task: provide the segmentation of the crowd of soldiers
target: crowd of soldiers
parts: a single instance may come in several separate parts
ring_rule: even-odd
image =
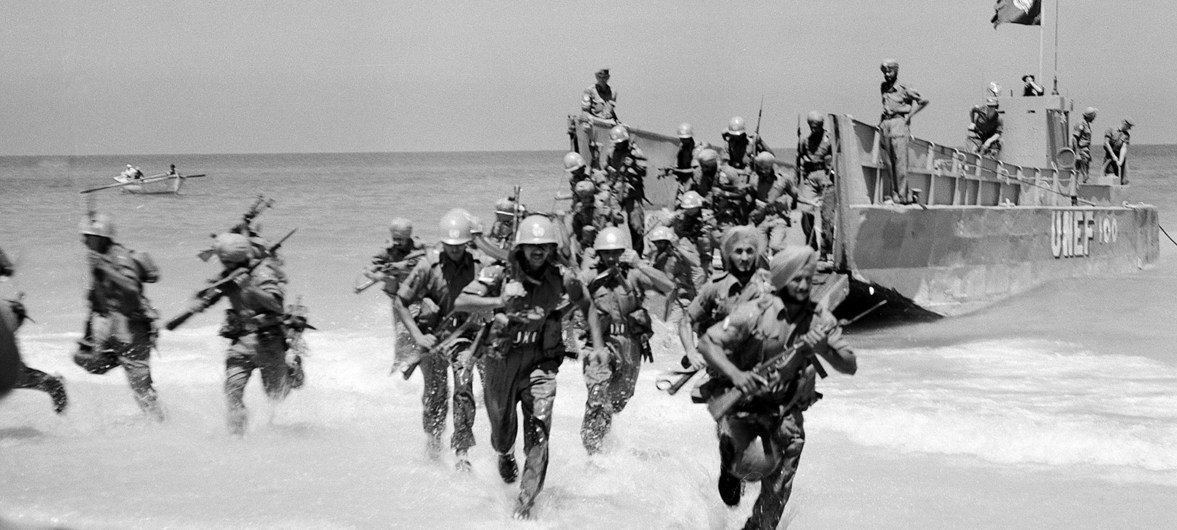
[[[474,373],[482,373],[483,397],[499,474],[506,483],[521,482],[514,515],[529,518],[546,477],[558,369],[566,358],[580,361],[587,393],[580,431],[583,448],[590,456],[606,451],[611,425],[633,397],[641,366],[652,360],[656,320],[666,323],[664,344],[677,339],[684,351],[681,375],[706,374],[691,395],[704,404],[731,391],[748,396],[717,419],[721,465],[717,487],[725,504],[738,506],[745,482],[760,481],[762,486],[749,525],[775,528],[789,496],[804,438],[801,412],[821,396],[814,391],[819,355],[840,372],[855,372],[854,354],[842,338],[838,320],[809,298],[821,251],[828,252],[828,214],[820,207],[832,183],[829,143],[820,113],[809,115],[810,135],[801,142],[796,175],[778,173],[775,155],[739,116],[731,119],[720,147],[695,143],[690,124],[679,127],[680,153],[676,167],[662,169],[678,183],[673,212],[645,214],[647,160],[625,126],[617,123],[606,70],[584,96],[585,119],[610,126],[608,143],[592,161],[573,151],[563,157],[571,205],[563,212],[534,212],[519,201],[519,191],[496,202],[491,226],[466,210],[452,209],[441,217],[436,245],[414,240],[411,221],[399,218],[390,223],[391,245],[377,254],[362,272],[390,297],[399,349],[397,368],[407,377],[418,366],[424,379],[422,419],[428,457],[441,459],[452,373],[453,433],[450,442],[457,471],[469,471],[475,412]],[[792,349],[809,360],[788,373],[757,371],[757,366]],[[800,206],[806,242],[786,242],[785,229]],[[522,424],[524,464],[521,471],[514,450]],[[648,298],[654,292],[666,300],[656,308]]]
[[[301,333],[310,327],[300,304],[284,305],[286,278],[276,251],[279,245],[271,245],[248,224],[259,211],[260,197],[244,222],[215,237],[212,247],[201,253],[203,260],[214,254],[222,265],[222,271],[196,294],[180,316],[166,323],[169,330],[224,298],[230,302],[219,334],[231,342],[226,353],[224,393],[226,397],[228,428],[237,437],[245,434],[247,415],[243,400],[244,390],[254,370],[259,370],[267,397],[274,402],[284,399],[291,389],[300,387],[303,381]],[[132,250],[117,242],[114,221],[107,213],[89,212],[78,229],[87,251],[88,287],[85,300],[89,310],[81,339],[72,356],[74,363],[89,373],[102,375],[121,365],[125,372],[136,403],[147,418],[161,423],[165,418],[165,411],[151,375],[150,356],[157,347],[159,313],[146,296],[145,285],[159,281],[162,273],[148,253]],[[64,413],[69,403],[63,379],[24,365],[14,387],[48,392],[57,413]],[[7,331],[14,332],[27,317],[21,300],[9,300],[0,310]],[[0,253],[0,278],[16,274],[13,265]]]

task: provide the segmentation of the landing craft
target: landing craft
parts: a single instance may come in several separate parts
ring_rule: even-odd
[[[846,115],[828,114],[824,124],[832,145],[835,177],[834,239],[828,274],[820,280],[817,292],[843,315],[886,299],[889,307],[911,314],[954,316],[977,310],[1054,280],[1129,272],[1157,262],[1159,255],[1159,218],[1156,206],[1130,202],[1129,188],[1110,177],[1094,177],[1084,185],[1073,167],[1074,156],[1067,147],[1073,101],[1059,95],[1036,97],[1002,97],[1000,103],[1004,118],[1003,149],[1000,158],[983,158],[963,150],[917,138],[908,143],[908,185],[919,190],[917,204],[902,206],[882,203],[890,193],[890,171],[881,152],[879,128]],[[649,158],[646,193],[657,207],[673,204],[674,179],[659,178],[658,167],[673,167],[679,139],[630,127],[631,135]],[[586,147],[607,136],[608,128],[593,123],[573,129],[573,149]],[[790,242],[800,241],[799,234],[789,233]]]

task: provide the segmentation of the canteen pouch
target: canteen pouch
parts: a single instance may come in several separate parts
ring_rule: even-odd
[[[639,336],[649,334],[653,334],[652,322],[648,312],[645,308],[640,308],[628,314],[627,319],[629,330],[631,336]]]

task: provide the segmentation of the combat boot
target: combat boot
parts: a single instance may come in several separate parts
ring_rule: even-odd
[[[726,505],[730,507],[735,507],[739,505],[742,493],[743,485],[742,481],[736,476],[721,469],[718,481],[718,490],[721,498]]]
[[[54,376],[47,380],[45,384],[46,390],[52,399],[55,413],[62,414],[68,406],[68,398],[64,386],[64,378],[61,376]]]
[[[518,466],[513,454],[500,454],[498,460],[498,468],[500,475],[504,482],[509,484],[516,481],[518,473]]]
[[[472,465],[468,458],[466,450],[458,450],[456,453],[456,458],[455,469],[460,472],[467,473],[472,472]]]

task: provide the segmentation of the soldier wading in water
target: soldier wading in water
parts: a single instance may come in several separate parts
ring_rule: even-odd
[[[455,302],[455,310],[471,312],[492,310],[496,312],[491,332],[492,346],[486,355],[485,404],[491,428],[491,444],[499,454],[499,472],[505,483],[515,482],[518,470],[513,451],[519,424],[518,412],[521,408],[526,458],[514,518],[529,519],[536,498],[544,483],[548,462],[548,450],[557,373],[565,352],[562,336],[562,314],[557,308],[565,294],[573,306],[586,313],[594,350],[603,352],[604,344],[595,313],[588,309],[589,300],[574,271],[566,269],[555,262],[559,243],[557,228],[547,217],[536,215],[520,221],[507,269],[500,279],[484,283],[476,280],[469,285]]]
[[[828,309],[811,301],[810,292],[818,257],[811,247],[793,245],[774,256],[768,273],[772,292],[740,306],[721,322],[711,327],[700,341],[699,350],[707,361],[713,376],[705,392],[712,401],[734,387],[745,396],[730,411],[716,420],[721,462],[718,489],[724,503],[733,507],[739,504],[744,482],[758,480],[761,484],[760,493],[745,528],[767,529],[776,528],[789,497],[805,440],[802,412],[820,397],[814,390],[816,354],[820,356],[839,372],[853,374],[856,370],[856,356],[843,338],[840,325]],[[757,364],[782,354],[792,347],[809,359],[794,373],[773,372],[759,373],[752,371]]]

